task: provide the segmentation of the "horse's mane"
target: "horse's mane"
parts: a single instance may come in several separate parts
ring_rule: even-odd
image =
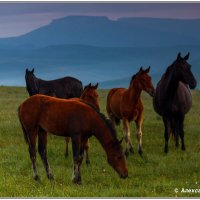
[[[96,107],[91,104],[80,99],[80,101],[84,103],[93,108],[96,112],[106,124],[108,128],[109,128],[111,132],[115,139],[116,138],[117,139],[116,131],[113,124],[111,120],[106,117],[105,115],[98,111]]]
[[[136,77],[138,73],[137,73],[133,75],[131,79],[130,84],[131,85],[133,81]]]
[[[161,80],[167,78],[169,78],[167,77],[171,74],[170,73],[173,69],[173,67],[174,63],[173,63],[169,66],[168,66],[165,72],[162,76]]]

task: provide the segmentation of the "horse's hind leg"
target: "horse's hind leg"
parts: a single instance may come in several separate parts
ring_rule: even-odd
[[[133,147],[131,143],[130,136],[130,125],[128,120],[127,119],[123,119],[123,126],[125,138],[126,145],[125,154],[127,158],[129,154],[129,150],[131,153],[134,153]]]
[[[48,179],[53,179],[53,176],[51,172],[50,173],[50,169],[47,158],[47,132],[43,131],[45,130],[40,129],[39,132],[38,137],[39,135],[38,140],[38,151],[40,155],[44,165]]]
[[[29,148],[29,152],[32,163],[32,166],[34,174],[34,178],[35,180],[39,180],[39,178],[36,165],[36,142],[37,134],[37,130],[34,131],[30,132],[29,133],[29,142],[28,140]]]
[[[70,137],[67,137],[65,138],[66,144],[65,157],[68,157],[69,153],[68,152],[68,146],[70,139]]]
[[[164,152],[167,153],[168,153],[168,143],[170,131],[171,127],[170,129],[170,123],[169,119],[168,119],[165,117],[163,117],[163,119],[165,130],[164,132],[165,142]]]
[[[85,149],[86,155],[86,164],[88,167],[90,163],[89,154],[88,156],[89,143],[89,139],[87,139],[86,142],[84,149]]]

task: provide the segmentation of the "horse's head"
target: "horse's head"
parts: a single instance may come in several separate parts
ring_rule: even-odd
[[[189,52],[185,57],[181,57],[181,56],[180,52],[177,57],[177,58],[172,65],[175,75],[175,77],[176,79],[181,81],[186,84],[188,84],[191,89],[193,89],[195,88],[197,83],[195,78],[192,72],[191,71],[191,66],[187,61],[189,58]]]
[[[128,170],[126,160],[123,152],[121,146],[121,142],[117,140],[116,141],[112,146],[107,159],[108,159],[108,162],[115,170],[120,176],[122,178],[126,178],[128,175]]]
[[[148,68],[144,70],[142,66],[139,71],[135,76],[135,80],[136,80],[135,84],[138,84],[139,89],[146,91],[149,95],[154,96],[155,94],[155,90],[151,80],[151,78],[148,73],[149,73],[150,69],[150,65]]]
[[[93,105],[99,112],[100,108],[98,100],[98,92],[97,94],[98,83],[95,85],[94,86],[90,84],[86,86],[85,86],[84,90],[80,98],[88,103],[92,105]]]
[[[34,74],[34,67],[30,72],[27,68],[26,70],[25,77],[27,89],[30,95],[31,96],[38,93],[38,87],[36,82],[36,78]]]

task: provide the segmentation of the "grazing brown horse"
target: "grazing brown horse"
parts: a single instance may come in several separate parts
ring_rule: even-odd
[[[141,130],[143,118],[142,116],[144,108],[141,99],[141,94],[142,90],[146,91],[148,93],[152,96],[154,95],[154,89],[153,85],[151,81],[151,77],[148,74],[150,70],[150,67],[145,70],[143,70],[141,66],[139,72],[134,75],[133,76],[128,89],[122,88],[115,88],[110,90],[107,97],[107,107],[106,105],[107,112],[111,120],[117,124],[118,125],[122,119],[123,123],[123,127],[125,136],[126,148],[125,153],[127,157],[129,154],[129,150],[132,154],[134,152],[133,149],[130,138],[130,123],[133,119],[134,120],[136,124],[137,134],[138,144],[139,142],[138,150],[139,154],[142,154],[142,130]]]
[[[84,152],[86,142],[91,135],[94,135],[100,142],[106,152],[108,162],[117,172],[121,178],[126,178],[128,175],[127,165],[120,143],[117,139],[115,130],[111,123],[100,113],[89,104],[79,100],[72,100],[60,99],[43,95],[34,95],[23,102],[18,109],[18,115],[23,131],[25,139],[29,146],[29,151],[34,173],[34,179],[39,179],[36,164],[36,140],[38,135],[38,150],[45,167],[47,176],[51,180],[53,177],[47,159],[47,133],[51,133],[58,136],[70,137],[72,141],[73,157],[73,174],[72,179],[74,183],[81,183],[81,175],[80,170]]]
[[[154,108],[157,113],[162,116],[164,124],[165,129],[164,133],[165,141],[165,147],[164,149],[165,153],[168,153],[168,142],[170,134],[171,133],[175,136],[176,146],[177,148],[179,144],[179,137],[181,138],[182,144],[182,150],[185,150],[184,137],[184,133],[183,126],[185,115],[190,109],[192,105],[192,98],[190,90],[195,88],[197,83],[194,76],[191,71],[191,65],[187,61],[189,57],[189,52],[185,57],[181,57],[181,54],[179,53],[176,60],[169,66],[159,82],[158,82],[155,95],[153,102]]]
[[[98,87],[98,83],[94,86],[90,84],[86,86],[85,86],[84,90],[80,98],[82,100],[90,104],[95,107],[99,112],[100,110],[100,108],[98,100],[98,95],[97,91],[96,91]],[[89,165],[90,163],[89,157],[88,154],[89,145],[89,141],[88,139],[85,146],[86,158],[86,164]],[[68,145],[70,138],[71,137],[66,137],[66,149],[65,154],[67,158],[68,155]],[[78,99],[76,98],[75,98],[76,100]]]

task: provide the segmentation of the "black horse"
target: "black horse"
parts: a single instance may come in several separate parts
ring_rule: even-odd
[[[195,88],[197,83],[191,71],[191,65],[187,63],[189,56],[189,52],[185,57],[181,57],[181,54],[179,53],[176,60],[169,66],[159,82],[158,82],[156,90],[156,94],[153,100],[154,109],[158,114],[162,116],[165,128],[164,136],[165,138],[165,146],[164,150],[166,154],[168,151],[168,143],[170,132],[175,137],[176,147],[178,147],[179,143],[179,137],[181,138],[182,146],[182,150],[185,150],[184,137],[184,133],[183,126],[185,114],[189,111],[192,105],[192,98],[190,90]]]
[[[76,97],[80,97],[83,91],[83,87],[82,82],[75,78],[71,77],[64,77],[59,79],[48,81],[37,78],[34,74],[34,70],[33,68],[30,72],[27,68],[26,70],[25,77],[26,83],[26,87],[28,92],[30,96],[37,94],[42,94],[50,96],[54,96],[54,97],[66,99]]]

